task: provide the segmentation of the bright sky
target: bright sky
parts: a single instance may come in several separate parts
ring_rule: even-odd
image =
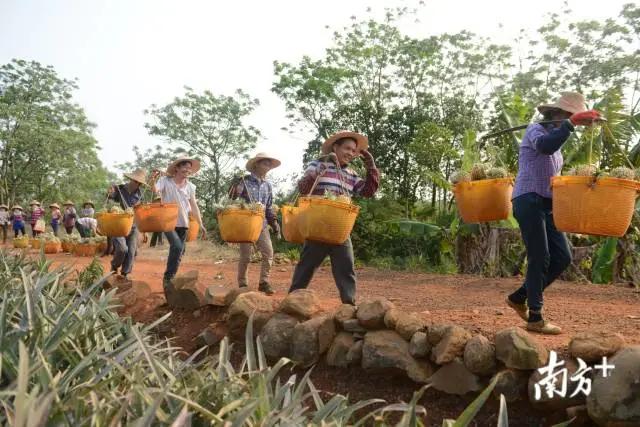
[[[349,24],[351,15],[365,18],[367,6],[381,13],[384,7],[399,5],[413,6],[416,2],[396,0],[247,0],[243,1],[201,0],[0,0],[0,64],[18,58],[53,65],[62,77],[80,79],[76,99],[85,109],[91,121],[99,125],[94,133],[102,148],[100,158],[110,169],[116,163],[133,159],[131,146],[151,147],[159,142],[145,132],[143,110],[153,103],[162,105],[183,92],[184,84],[199,90],[208,89],[217,94],[232,94],[236,88],[241,88],[261,101],[261,105],[248,121],[262,130],[263,136],[256,151],[266,151],[283,160],[283,165],[273,173],[278,177],[300,170],[302,153],[312,134],[290,135],[280,128],[288,125],[283,104],[270,90],[273,80],[273,61],[297,62],[303,55],[318,57],[331,42],[331,31],[325,25],[337,29]],[[404,30],[413,35],[422,36],[467,30],[507,43],[514,40],[520,28],[534,30],[543,22],[545,13],[558,10],[562,0],[517,1],[513,0],[425,0],[426,5],[420,11],[420,23],[409,22]],[[600,19],[617,15],[627,0],[569,0],[576,17]]]

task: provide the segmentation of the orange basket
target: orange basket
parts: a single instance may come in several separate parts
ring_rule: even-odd
[[[300,213],[302,209],[308,207],[308,201],[302,202],[302,200],[299,206],[285,205],[281,208],[282,214],[282,232],[285,240],[292,243],[302,244],[305,240],[300,230],[299,223]]]
[[[453,191],[460,215],[465,223],[479,223],[503,220],[508,218],[511,208],[511,198],[513,187],[513,178],[498,178],[485,180],[461,182],[454,186]]]
[[[166,232],[173,231],[177,224],[179,208],[177,203],[150,203],[135,206],[134,209],[136,223],[140,232]]]
[[[199,225],[197,221],[194,217],[190,215],[189,218],[189,225],[187,237],[186,241],[193,241],[197,240],[199,231]]]
[[[30,247],[34,249],[40,249],[41,243],[42,242],[38,239],[30,239],[29,242]]]
[[[73,254],[77,256],[90,257],[95,256],[97,249],[97,245],[88,243],[76,243],[73,248]]]
[[[221,237],[225,242],[232,243],[253,243],[257,241],[262,230],[265,214],[264,209],[259,210],[237,209],[226,209],[218,212],[217,216]]]
[[[134,215],[127,213],[111,213],[103,212],[97,214],[96,217],[99,231],[103,236],[114,237],[124,237],[128,236],[133,225]]]
[[[640,189],[640,183],[635,181],[609,177],[597,178],[586,176],[559,176],[552,178],[551,182],[553,193],[553,215],[556,228],[561,231],[582,234],[601,236],[622,237],[626,232],[631,222],[634,210],[637,194]]]
[[[328,244],[337,245],[343,244],[349,237],[360,209],[356,204],[330,200],[324,198],[310,197],[300,197],[300,204],[303,208],[299,211],[298,224],[299,229],[304,239]]]
[[[61,244],[61,248],[63,252],[72,252],[73,250],[74,242],[70,241],[62,241]]]
[[[47,254],[55,254],[61,251],[62,250],[62,246],[60,242],[45,242],[44,245],[44,253]]]
[[[98,242],[96,249],[98,252],[102,252],[106,251],[107,247],[108,247],[108,243],[106,242],[100,242],[99,244]]]

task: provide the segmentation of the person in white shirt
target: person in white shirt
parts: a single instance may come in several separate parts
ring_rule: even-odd
[[[82,237],[89,238],[87,237],[95,236],[97,231],[97,219],[89,217],[84,217],[76,220],[75,226],[78,231]]]
[[[189,181],[188,177],[196,173],[200,168],[200,161],[192,158],[179,158],[170,164],[166,172],[166,176],[160,177],[161,172],[155,170],[151,177],[152,190],[160,195],[162,203],[177,203],[179,208],[177,224],[175,230],[165,233],[170,246],[166,269],[163,276],[163,286],[168,302],[174,290],[171,281],[178,271],[185,247],[190,213],[198,222],[203,239],[206,239],[206,230],[203,224],[196,197],[196,186]]]
[[[7,239],[7,233],[9,222],[9,217],[10,217],[8,205],[2,204],[0,204],[0,227],[2,231],[2,243],[5,244]]]

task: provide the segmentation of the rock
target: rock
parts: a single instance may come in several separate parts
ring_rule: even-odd
[[[296,325],[300,322],[292,316],[282,313],[276,313],[269,319],[260,332],[260,337],[264,352],[267,357],[274,360],[284,357],[291,358],[291,353],[293,332]]]
[[[570,397],[576,390],[579,383],[568,379],[578,371],[578,365],[576,361],[571,359],[566,359],[564,365],[560,368],[556,369],[556,372],[563,368],[567,368],[567,394],[563,397],[554,393],[550,398],[546,392],[544,385],[540,385],[540,397],[536,400],[536,385],[548,375],[542,374],[536,370],[531,374],[528,383],[528,392],[529,400],[534,408],[541,410],[556,411],[563,410],[569,407],[581,405],[585,403],[585,396],[581,393],[572,398]],[[556,385],[559,389],[561,384]]]
[[[168,305],[174,308],[190,310],[194,310],[205,305],[206,304],[205,295],[206,291],[198,282],[198,271],[191,271],[184,274],[176,276],[170,281],[173,289],[168,295]]]
[[[495,373],[496,367],[495,346],[485,337],[481,335],[476,335],[467,342],[464,352],[464,363],[468,370],[473,373],[480,376],[488,376]]]
[[[108,290],[115,289],[119,292],[125,291],[131,288],[134,281],[126,279],[122,275],[113,274],[105,279],[103,283],[103,289]]]
[[[234,302],[238,295],[242,293],[248,292],[248,287],[232,287],[221,285],[210,285],[205,292],[205,302],[207,305],[211,305],[224,307],[229,306]]]
[[[450,326],[445,332],[442,338],[435,347],[431,350],[431,360],[440,366],[451,362],[457,357],[463,356],[466,343],[471,337],[471,333],[462,327],[456,326]]]
[[[334,312],[334,319],[338,327],[342,327],[343,323],[348,320],[355,319],[356,317],[356,307],[350,304],[343,304]]]
[[[595,371],[591,394],[587,398],[587,407],[589,415],[598,425],[605,426],[628,427],[640,425],[640,346],[632,346],[621,350],[606,363],[616,366],[607,372],[608,377],[604,378],[601,370]]]
[[[362,357],[362,352],[364,341],[362,340],[360,341],[356,341],[353,345],[349,350],[347,354],[347,361],[350,365],[353,364],[357,364],[361,361]]]
[[[304,366],[309,366],[318,361],[321,354],[327,351],[335,336],[335,325],[331,316],[319,316],[298,324],[293,328],[292,349],[292,359]]]
[[[421,318],[414,313],[406,313],[400,312],[397,318],[395,329],[405,340],[410,341],[415,333],[421,330],[425,327],[424,322]]]
[[[354,344],[354,340],[352,334],[345,332],[340,332],[335,338],[326,356],[327,365],[339,367],[347,367],[349,363],[347,356],[351,348]]]
[[[342,328],[347,332],[355,333],[359,333],[363,334],[367,333],[367,329],[363,328],[360,324],[358,320],[359,319],[349,319],[342,322]]]
[[[431,350],[431,346],[428,340],[427,334],[419,331],[415,333],[411,339],[409,346],[409,351],[412,356],[418,358],[425,358],[429,356]]]
[[[468,370],[460,358],[456,358],[451,362],[446,364],[436,371],[430,379],[430,383],[432,387],[440,391],[450,394],[463,395],[470,392],[478,391],[482,389],[482,385],[479,378]]]
[[[514,402],[523,398],[526,396],[529,377],[529,373],[525,371],[521,371],[513,369],[507,369],[500,371],[497,375],[496,385],[493,391],[493,394],[496,399],[499,399],[500,394],[504,395],[506,402]]]
[[[539,368],[543,366],[547,363],[549,354],[546,348],[523,329],[516,327],[512,327],[497,332],[495,337],[496,357],[510,368],[525,370],[530,370]]]
[[[406,371],[409,378],[415,382],[420,383],[428,383],[438,368],[428,360],[414,360],[414,362],[409,364]]]
[[[384,320],[386,312],[394,305],[386,299],[380,297],[375,299],[363,302],[358,307],[356,314],[360,324],[364,327],[372,330],[385,328]]]
[[[395,331],[398,318],[401,313],[402,312],[398,309],[394,307],[393,307],[387,311],[384,318],[384,323],[386,327],[387,328]]]
[[[199,310],[194,310],[192,314],[194,318],[199,318],[201,315],[201,311]]]
[[[239,295],[231,305],[228,312],[228,323],[231,335],[238,337],[243,337],[249,317],[254,313],[253,322],[254,335],[259,333],[262,328],[273,315],[275,308],[275,303],[273,299],[260,292],[247,292]]]
[[[429,341],[432,346],[436,346],[440,341],[443,337],[448,329],[452,328],[452,325],[446,324],[436,324],[430,325],[427,329],[428,333],[427,333]]]
[[[582,332],[574,336],[571,340],[569,346],[569,351],[572,357],[581,359],[588,363],[599,362],[605,356],[609,357],[613,355],[625,345],[625,340],[623,336],[617,333],[611,332]]]
[[[199,347],[208,346],[213,346],[221,342],[228,332],[225,324],[221,322],[216,322],[207,326],[197,337],[197,342]]]
[[[366,334],[364,340],[362,356],[362,367],[365,369],[385,369],[389,368],[405,370],[412,359],[408,349],[409,345],[401,336],[394,331],[386,330],[380,331],[373,331]]]
[[[115,302],[124,306],[124,308],[129,308],[136,304],[138,297],[136,290],[132,288],[128,290],[118,293],[114,297],[114,302]]]
[[[301,320],[307,320],[316,315],[322,311],[319,298],[317,296],[314,291],[307,289],[300,289],[292,292],[287,295],[282,302],[279,309],[280,311],[291,315]]]
[[[134,290],[137,296],[145,299],[149,297],[153,293],[150,285],[146,282],[138,280],[125,280],[122,285],[117,289],[127,289],[130,284],[130,289]]]

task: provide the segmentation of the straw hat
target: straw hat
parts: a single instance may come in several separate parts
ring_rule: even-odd
[[[60,206],[56,203],[51,203],[53,204],[49,205],[49,208],[55,208],[60,209]]]
[[[75,206],[75,205],[72,201],[68,200],[62,204],[64,205],[62,206]]]
[[[553,103],[549,104],[542,104],[537,107],[538,111],[542,114],[551,109],[559,109],[573,114],[586,111],[586,104],[584,96],[577,92],[562,92],[560,97]]]
[[[177,165],[183,162],[190,162],[192,166],[192,175],[198,172],[200,168],[201,163],[198,159],[190,158],[178,158],[170,164],[166,171],[167,175],[174,176],[176,172]]]
[[[281,166],[281,161],[271,156],[266,153],[262,152],[257,154],[252,158],[247,161],[246,166],[246,170],[252,172],[257,162],[261,160],[266,159],[270,160],[272,165],[270,169],[272,169]]]
[[[15,205],[10,209],[13,210],[17,209],[22,211],[24,209],[19,205]]]
[[[83,203],[83,207],[87,205],[91,205],[91,207],[95,209],[95,204],[90,200],[87,201]]]
[[[322,154],[328,154],[332,152],[332,148],[335,142],[343,138],[351,138],[355,140],[357,145],[356,152],[359,153],[364,150],[368,149],[368,138],[365,136],[356,132],[348,131],[338,131],[329,137],[322,145],[321,150]]]
[[[147,173],[145,169],[140,168],[130,173],[125,173],[124,176],[129,179],[137,182],[143,185],[148,185],[146,181],[146,177]]]
[[[0,204],[0,208],[3,208],[7,210],[10,208],[8,206],[4,204]]]
[[[32,200],[34,201],[31,201],[29,205],[32,206],[41,206],[41,203],[36,200]]]

